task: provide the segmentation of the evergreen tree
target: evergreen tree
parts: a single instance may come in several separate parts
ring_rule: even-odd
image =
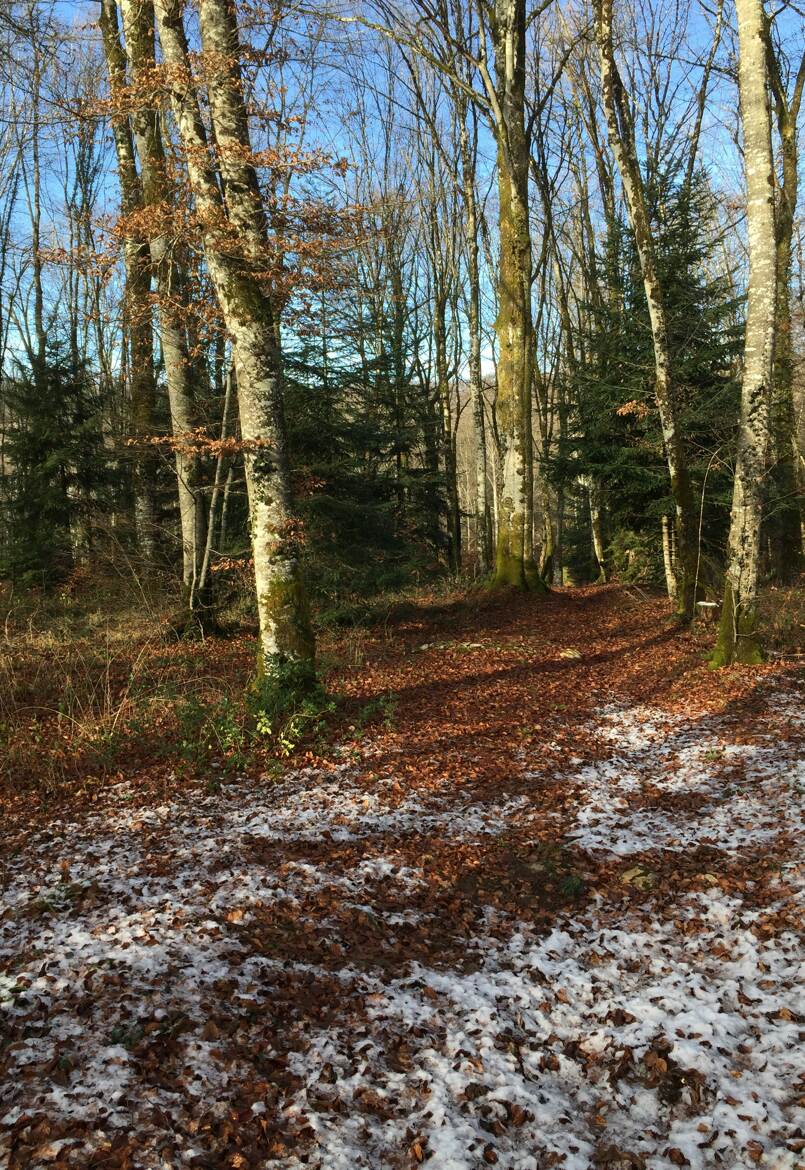
[[[5,460],[10,471],[2,504],[2,545],[0,549],[0,574],[14,576],[33,574],[45,581],[58,578],[90,552],[92,514],[108,484],[96,392],[86,365],[76,365],[58,343],[50,348],[44,368],[36,371],[19,367],[15,378],[4,387],[10,425],[5,440]]]
[[[657,265],[666,295],[669,344],[674,367],[679,419],[685,438],[698,511],[703,508],[699,583],[711,575],[708,567],[722,559],[729,514],[731,454],[734,447],[738,396],[736,366],[742,329],[740,303],[733,294],[728,274],[717,271],[718,226],[715,221],[714,200],[704,175],[699,173],[688,186],[667,175],[650,189],[652,218],[657,225]],[[601,261],[601,284],[618,292],[610,301],[586,307],[591,329],[585,341],[587,361],[577,376],[576,406],[565,444],[554,466],[554,476],[568,484],[590,475],[606,489],[611,543],[622,552],[628,551],[630,533],[636,554],[645,563],[645,539],[655,541],[654,575],[661,577],[660,518],[673,512],[658,416],[653,399],[653,360],[649,320],[633,238],[623,225]],[[585,563],[586,539],[576,535],[575,564]]]
[[[422,433],[416,407],[422,396],[408,377],[399,385],[387,330],[381,325],[372,351],[357,359],[346,328],[335,337],[323,329],[318,336],[308,333],[285,357],[285,385],[291,461],[306,532],[307,557],[313,560],[308,575],[313,590],[324,596],[340,593],[367,593],[408,583],[412,569],[424,566],[429,558],[427,542],[432,526],[430,503],[435,487],[418,449]]]

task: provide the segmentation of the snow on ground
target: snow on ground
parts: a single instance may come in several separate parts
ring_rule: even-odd
[[[804,719],[794,691],[769,690],[767,711],[749,742],[739,742],[727,717],[690,718],[623,704],[604,708],[596,725],[597,759],[567,772],[579,800],[568,840],[590,856],[626,867],[642,852],[682,853],[704,844],[731,867],[756,850],[786,853],[765,890],[720,882],[716,859],[694,888],[627,894],[602,887],[545,933],[512,913],[483,905],[458,962],[453,951],[392,965],[351,944],[345,933],[356,916],[384,938],[437,929],[428,871],[408,845],[435,839],[467,845],[527,824],[533,816],[526,799],[450,804],[447,790],[427,800],[344,765],[325,775],[303,770],[279,786],[233,785],[206,799],[95,817],[34,836],[4,871],[0,923],[0,1160],[26,1147],[26,1166],[85,1166],[132,1138],[129,1166],[146,1169],[210,1166],[388,1170],[423,1163],[444,1170],[622,1167],[754,1167],[795,1170],[805,1142],[797,1101],[805,1091],[801,1035],[802,950],[792,928],[801,914],[803,872],[789,850],[800,839],[805,775],[794,745]],[[333,946],[331,958],[312,943],[323,936]]]
[[[740,744],[723,740],[728,721],[711,717],[699,722],[640,706],[628,708],[611,705],[603,710],[599,737],[612,748],[605,758],[580,770],[576,776],[584,798],[572,839],[585,850],[626,856],[654,848],[681,850],[703,843],[728,851],[772,841],[785,829],[801,832],[801,796],[805,783],[805,759],[789,759],[772,726],[778,727],[783,735],[805,725],[805,716],[787,694],[773,696],[769,729],[760,743]],[[653,796],[695,797],[702,803],[695,817],[652,808]],[[724,784],[724,765],[740,766],[741,783]]]

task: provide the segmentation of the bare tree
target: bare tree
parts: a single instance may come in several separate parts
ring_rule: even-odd
[[[615,59],[613,17],[614,0],[596,0],[596,29],[600,61],[602,96],[610,145],[617,164],[634,233],[650,318],[655,364],[655,395],[660,418],[676,517],[675,534],[675,598],[678,616],[685,621],[691,620],[694,612],[696,563],[694,502],[685,439],[679,423],[670,349],[664,293],[658,270],[655,245],[637,149],[632,109]]]
[[[115,0],[101,0],[101,27],[109,77],[112,108],[112,120],[123,221],[123,251],[125,274],[125,318],[128,349],[132,428],[137,442],[134,466],[135,523],[140,552],[147,566],[154,564],[156,524],[155,476],[156,462],[148,442],[155,433],[156,380],[154,366],[154,344],[151,302],[151,261],[149,247],[141,232],[132,226],[143,201],[141,177],[138,171],[134,139],[126,102],[126,58],[120,41],[118,9]]]
[[[749,250],[748,306],[745,336],[739,444],[735,474],[728,547],[728,559],[718,640],[711,664],[718,667],[735,661],[747,663],[760,661],[761,653],[756,609],[763,483],[769,438],[769,405],[773,373],[777,283],[773,162],[765,27],[766,17],[762,0],[737,0],[739,43],[739,85],[744,142]]]

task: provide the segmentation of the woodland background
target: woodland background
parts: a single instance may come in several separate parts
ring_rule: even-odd
[[[799,2],[751,0],[372,0],[308,5],[282,0],[0,0],[0,1163],[12,1170],[485,1170],[796,1169],[805,1150],[801,1007],[805,708],[801,684],[805,318],[800,146],[805,69],[805,15]]]
[[[488,582],[538,590],[613,580],[668,593],[684,621],[722,594],[739,437],[748,265],[735,12],[727,4],[623,4],[614,12],[614,123],[602,88],[601,53],[612,5],[434,4],[299,7],[277,4],[78,4],[21,0],[0,13],[0,572],[6,635],[0,713],[11,774],[16,752],[58,727],[55,770],[84,766],[87,736],[94,767],[106,767],[138,691],[156,702],[172,657],[196,659],[196,636],[231,634],[214,652],[225,656],[258,626],[263,653],[279,668],[313,659],[307,593],[323,646],[334,629],[357,630],[415,590],[481,589]],[[763,16],[774,172],[776,321],[768,439],[757,484],[763,501],[755,570],[767,650],[796,652],[802,626],[803,256],[798,119],[805,80],[801,12],[791,3]],[[669,444],[645,272],[617,143],[635,158],[656,287],[661,288],[676,440]],[[205,698],[186,698],[190,741],[241,735],[254,714],[233,711],[219,677]],[[310,683],[293,669],[280,686],[295,711]],[[265,715],[274,699],[256,704],[273,735],[286,715]],[[227,280],[253,313],[227,302]],[[168,30],[180,29],[185,48],[171,49]],[[254,344],[237,333],[247,316]],[[243,693],[245,665],[230,690]]]

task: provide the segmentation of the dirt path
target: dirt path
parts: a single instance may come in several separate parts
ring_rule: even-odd
[[[783,669],[713,674],[702,667],[698,641],[667,627],[660,604],[638,604],[621,590],[597,590],[416,610],[373,632],[340,684],[359,704],[382,697],[386,724],[348,737],[330,757],[274,783],[245,777],[212,795],[177,792],[158,804],[129,784],[112,789],[104,806],[20,838],[5,860],[0,931],[0,1155],[11,1167],[254,1168],[266,1166],[390,1170],[424,1164],[440,1170],[618,1167],[798,1167],[803,1153],[800,958],[804,718],[794,678]]]

